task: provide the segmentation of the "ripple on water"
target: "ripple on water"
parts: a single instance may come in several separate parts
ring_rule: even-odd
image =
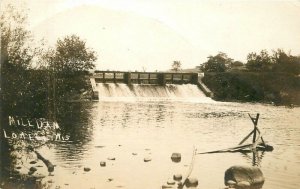
[[[71,181],[75,179],[77,183],[89,181],[90,185],[96,188],[115,188],[115,186],[123,186],[127,188],[144,188],[146,183],[149,188],[157,188],[175,174],[179,173],[184,175],[189,167],[184,166],[190,164],[193,145],[197,148],[198,152],[222,149],[235,145],[254,128],[248,116],[248,112],[254,116],[260,112],[258,126],[263,134],[264,139],[275,147],[274,151],[261,154],[258,163],[266,178],[264,189],[275,189],[279,188],[298,189],[300,177],[299,173],[300,143],[300,129],[297,124],[300,120],[300,108],[289,109],[268,105],[245,103],[196,102],[194,101],[154,100],[149,101],[142,99],[129,101],[104,101],[90,104],[89,112],[85,115],[90,119],[81,118],[80,124],[72,123],[74,127],[71,134],[75,142],[59,144],[49,150],[55,153],[57,166],[62,165],[62,169],[78,171],[76,166],[88,166],[92,168],[90,172],[86,173],[89,177],[70,176]],[[199,179],[202,188],[222,188],[224,184],[224,171],[232,165],[252,165],[253,161],[252,154],[245,155],[238,153],[228,153],[226,154],[209,154],[197,156],[192,174]],[[169,158],[174,151],[182,154],[182,162],[175,164]],[[117,158],[113,163],[109,162],[105,168],[99,166],[99,162],[112,155]],[[152,160],[146,163],[142,160],[147,156]],[[107,178],[114,178],[112,182],[107,183]],[[53,179],[61,179],[55,175]],[[100,145],[106,148],[96,148]],[[144,149],[151,149],[150,153]],[[133,157],[132,153],[138,154]]]

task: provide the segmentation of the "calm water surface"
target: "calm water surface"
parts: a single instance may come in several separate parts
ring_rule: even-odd
[[[71,137],[71,141],[63,143],[58,143],[50,148],[44,147],[39,150],[49,158],[56,166],[54,176],[46,177],[45,180],[50,188],[106,188],[150,189],[159,188],[177,173],[185,175],[188,171],[192,156],[193,148],[200,152],[222,149],[237,145],[254,127],[247,114],[261,113],[258,125],[263,134],[264,139],[275,148],[273,152],[259,153],[254,163],[263,170],[265,178],[264,189],[300,189],[300,108],[290,108],[259,104],[241,103],[229,103],[215,102],[206,98],[197,101],[192,99],[188,100],[172,99],[118,99],[106,100],[98,102],[79,104],[75,104],[72,110],[60,124]],[[253,154],[231,153],[222,154],[215,154],[197,155],[191,176],[196,177],[199,181],[199,188],[215,189],[224,188],[224,171],[234,165],[253,165]],[[182,160],[179,164],[172,162],[170,158],[173,152],[182,153]],[[106,167],[100,167],[100,161],[106,161]],[[90,167],[92,171],[84,172],[83,167]],[[144,162],[145,157],[151,158],[151,162]],[[116,160],[107,160],[113,156]],[[46,181],[51,180],[51,184]]]

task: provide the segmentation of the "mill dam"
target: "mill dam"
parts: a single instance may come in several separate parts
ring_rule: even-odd
[[[212,97],[213,93],[208,89],[202,81],[204,74],[202,73],[195,73],[173,72],[133,72],[111,71],[95,71],[90,78],[93,94],[93,100],[99,100],[103,95],[107,97],[110,96],[132,96],[133,94],[136,96],[143,96],[151,94],[156,93],[155,96],[166,96],[165,91],[168,93],[174,93],[174,89],[181,91],[189,92],[200,93],[204,93],[208,97]]]

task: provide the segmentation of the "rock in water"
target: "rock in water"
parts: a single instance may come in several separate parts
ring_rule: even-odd
[[[182,175],[180,174],[175,174],[173,177],[174,180],[177,181],[181,181],[182,179]]]
[[[46,175],[39,173],[38,172],[35,176],[36,179],[41,179],[46,177]]]
[[[35,167],[30,167],[29,171],[30,170],[32,172],[38,171],[37,170],[37,168]]]
[[[108,160],[115,160],[117,158],[113,157],[109,157]]]
[[[87,172],[89,172],[91,169],[88,167],[84,167],[84,171]]]
[[[198,179],[194,178],[187,178],[186,182],[186,186],[189,187],[197,187],[198,185]]]
[[[175,181],[173,180],[168,180],[167,183],[169,185],[175,185]]]
[[[107,166],[106,165],[106,162],[102,161],[101,163],[100,161],[100,166],[103,167]]]
[[[179,153],[174,153],[171,155],[171,159],[172,161],[177,163],[181,161],[181,154]]]
[[[225,171],[225,177],[224,181],[226,186],[230,185],[228,184],[229,180],[230,180],[237,183],[237,185],[250,184],[249,186],[254,186],[257,188],[262,188],[263,185],[265,180],[262,172],[258,167],[246,166],[233,166],[231,167]]]
[[[144,157],[144,162],[150,162],[152,159],[150,157],[146,157],[145,159]]]

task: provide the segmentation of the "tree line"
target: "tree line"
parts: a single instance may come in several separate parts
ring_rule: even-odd
[[[289,73],[295,75],[300,75],[300,56],[294,56],[288,53],[281,49],[276,49],[278,50],[274,50],[270,53],[266,50],[262,50],[258,53],[252,52],[247,55],[247,62],[243,63],[239,61],[235,61],[226,54],[221,52],[214,56],[209,56],[207,61],[200,65],[200,70],[204,72],[223,72],[233,70],[245,71],[258,72],[282,72]]]
[[[1,43],[1,71],[1,89],[0,93],[1,107],[1,117],[5,118],[9,115],[38,116],[42,117],[46,116],[51,118],[55,117],[55,112],[59,111],[59,104],[66,100],[72,94],[77,94],[81,93],[88,88],[86,81],[86,76],[89,70],[95,67],[94,63],[97,59],[97,55],[95,51],[87,47],[86,42],[75,35],[71,35],[58,39],[54,47],[48,47],[41,41],[35,41],[32,32],[27,29],[27,13],[23,10],[17,10],[13,5],[7,5],[0,15]]]

